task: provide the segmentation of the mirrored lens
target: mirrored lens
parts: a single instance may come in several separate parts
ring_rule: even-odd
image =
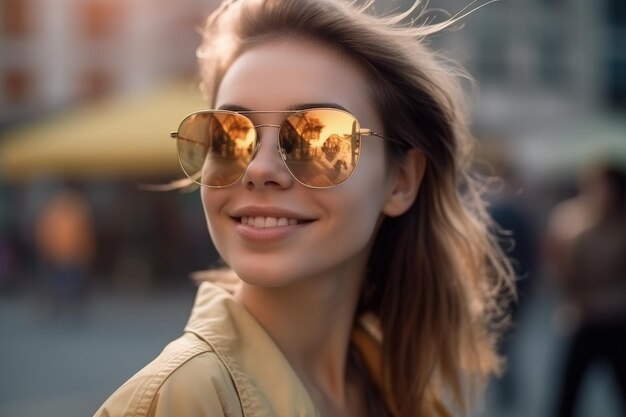
[[[279,137],[279,143],[287,166],[294,176],[303,184],[315,187],[329,187],[340,183],[346,179],[355,168],[359,158],[360,146],[359,126],[357,120],[349,113],[336,109],[313,109],[293,114],[288,117],[281,126]]]
[[[254,152],[255,140],[255,130],[250,120],[240,114],[225,112],[200,112],[190,115],[181,123],[178,133],[178,152],[181,165],[185,173],[194,181],[206,185],[218,187],[230,185],[239,179],[244,172]]]

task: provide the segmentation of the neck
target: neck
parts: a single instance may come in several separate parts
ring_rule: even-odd
[[[347,358],[351,332],[361,287],[364,268],[358,273],[345,274],[344,271],[335,271],[332,275],[312,277],[284,287],[276,288],[253,287],[243,282],[236,293],[237,299],[244,305],[266,330],[278,345],[308,390],[314,400],[340,405],[346,403]]]

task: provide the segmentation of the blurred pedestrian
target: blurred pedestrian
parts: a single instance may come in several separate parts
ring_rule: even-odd
[[[499,367],[500,360],[494,347],[498,329],[491,325],[502,313],[495,288],[510,288],[512,269],[491,234],[491,223],[473,177],[469,173],[472,145],[457,73],[428,48],[424,40],[447,24],[411,26],[406,23],[419,2],[406,14],[378,18],[349,0],[227,0],[207,21],[200,56],[204,91],[213,108],[188,115],[171,136],[176,138],[181,165],[191,181],[199,185],[209,231],[219,253],[235,277],[234,294],[205,281],[201,284],[185,334],[168,346],[161,355],[115,392],[96,414],[100,416],[209,417],[274,416],[419,416],[439,417],[467,414],[470,398]],[[337,138],[351,160],[332,167],[316,136]],[[236,151],[224,156],[211,145],[224,137]]]
[[[11,222],[11,218],[8,205],[9,197],[6,187],[0,184],[0,293],[14,288],[17,283],[14,276],[16,263],[17,251],[12,234]]]
[[[65,190],[54,193],[41,208],[35,223],[34,242],[39,264],[44,293],[54,312],[76,314],[76,309],[81,306],[83,300],[87,276],[94,250],[94,233],[90,209],[88,203],[83,196],[76,192]]]
[[[591,173],[596,171],[590,167],[582,170],[578,181],[578,192],[570,198],[560,202],[552,209],[548,221],[544,245],[544,260],[548,269],[547,273],[557,288],[559,278],[564,276],[571,253],[572,246],[577,237],[589,228],[596,222],[598,214],[596,194],[597,190],[594,182],[595,174]]]
[[[562,272],[557,281],[565,306],[567,327],[571,333],[562,375],[560,395],[556,417],[565,417],[574,415],[582,381],[591,365],[601,361],[607,363],[613,372],[621,397],[624,415],[626,415],[626,171],[616,166],[606,165],[597,167],[588,174],[579,198],[587,202],[587,217],[582,231],[572,239],[567,251],[563,256]]]

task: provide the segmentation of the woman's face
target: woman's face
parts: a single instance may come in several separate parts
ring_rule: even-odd
[[[262,127],[256,130],[260,141],[258,152],[240,181],[224,189],[202,188],[202,198],[211,236],[220,255],[242,279],[252,285],[271,287],[281,286],[315,276],[335,274],[363,274],[373,234],[390,193],[390,179],[386,169],[383,139],[363,136],[360,159],[357,168],[347,180],[334,188],[322,189],[307,188],[293,178],[283,163],[277,149],[278,128]],[[326,46],[308,41],[288,40],[262,43],[247,50],[237,58],[224,75],[216,95],[216,108],[243,108],[251,110],[281,110],[304,107],[341,106],[356,116],[362,126],[381,132],[381,121],[367,94],[369,81],[359,66]],[[254,124],[280,124],[282,114],[250,115]]]

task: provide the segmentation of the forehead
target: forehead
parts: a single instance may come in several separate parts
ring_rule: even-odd
[[[271,40],[252,46],[239,55],[225,73],[216,93],[216,106],[232,104],[255,110],[280,110],[306,103],[335,103],[346,108],[356,116],[370,117],[373,109],[368,88],[369,79],[360,65],[337,50],[321,43],[305,40]]]

